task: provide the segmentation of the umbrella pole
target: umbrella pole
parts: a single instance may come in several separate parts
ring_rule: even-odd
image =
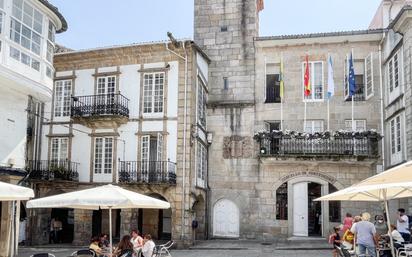
[[[15,221],[15,231],[14,252],[15,256],[18,256],[18,245],[19,241],[20,223],[20,202],[19,199],[16,203]]]
[[[109,207],[109,226],[110,242],[110,249],[112,252],[113,247],[112,240],[112,209],[113,208]]]
[[[390,245],[392,256],[396,256],[395,253],[393,240],[392,233],[390,218],[389,214],[388,201],[386,197],[386,189],[384,189],[383,192],[384,201],[386,216],[388,228],[390,241]]]

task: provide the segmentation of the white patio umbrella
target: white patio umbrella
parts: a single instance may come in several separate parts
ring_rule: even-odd
[[[412,161],[403,164],[366,179],[352,186],[325,196],[315,199],[315,201],[367,201],[384,202],[386,215],[387,217],[389,232],[390,230],[390,220],[388,202],[390,200],[408,197],[412,197]],[[393,241],[391,233],[389,233],[392,251],[392,256],[394,256]]]
[[[0,182],[0,201],[14,201],[27,200],[34,197],[34,193],[32,189],[30,188],[20,186],[3,182]]]
[[[111,209],[143,208],[160,209],[166,209],[170,208],[170,204],[168,202],[127,190],[110,184],[93,188],[61,194],[32,200],[27,203],[27,208],[70,208],[94,210],[103,209],[109,209],[109,223],[110,245],[112,248],[112,216]]]
[[[9,234],[10,240],[10,251],[11,249],[10,255],[15,257],[18,253],[18,240],[19,234],[20,212],[20,200],[28,200],[34,197],[34,191],[30,188],[20,186],[4,182],[0,182],[0,201],[16,201],[14,205],[12,210],[13,214],[10,222],[15,225],[10,227],[12,227],[10,235]],[[16,215],[13,215],[15,211]]]

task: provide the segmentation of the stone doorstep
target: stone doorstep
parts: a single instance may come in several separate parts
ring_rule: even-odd
[[[278,250],[315,250],[332,249],[332,246],[328,243],[326,238],[320,237],[291,237],[284,240],[283,240],[276,245],[275,249]]]

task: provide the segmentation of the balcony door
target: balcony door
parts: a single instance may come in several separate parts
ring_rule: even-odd
[[[68,138],[52,138],[51,147],[51,152],[50,159],[51,163],[55,163],[56,164],[60,162],[66,161],[68,158]]]
[[[155,136],[148,135],[142,136],[141,149],[141,166],[143,182],[144,181],[148,182],[153,181],[160,181],[163,171],[164,166],[162,161],[163,157],[163,136],[160,132]]]
[[[114,108],[115,98],[114,100],[116,88],[116,77],[114,76],[108,76],[106,77],[98,77],[97,82],[97,95],[98,95],[96,99],[98,112],[103,114],[108,113],[112,113],[107,111],[111,109],[109,108]]]
[[[109,137],[103,138],[105,137],[95,137],[94,154],[94,173],[93,182],[112,182],[113,180],[113,138]]]
[[[51,141],[51,147],[50,160],[47,165],[47,168],[50,173],[50,177],[51,176],[55,178],[65,178],[67,174],[71,167],[70,168],[70,163],[68,161],[68,138],[52,138]]]

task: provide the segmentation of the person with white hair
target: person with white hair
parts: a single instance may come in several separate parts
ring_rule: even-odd
[[[376,257],[376,247],[378,244],[376,234],[376,230],[374,224],[369,221],[371,217],[369,213],[366,212],[362,214],[362,221],[356,223],[356,226],[353,226],[351,230],[355,235],[357,246],[358,244],[359,254],[361,256],[365,256],[366,254],[366,249],[370,257]]]

